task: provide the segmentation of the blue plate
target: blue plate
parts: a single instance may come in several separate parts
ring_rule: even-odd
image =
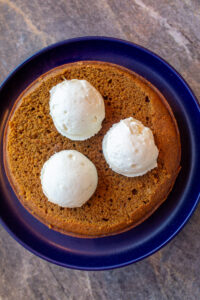
[[[135,262],[144,258],[158,250],[173,238],[185,224],[194,210],[198,202],[200,191],[199,179],[200,175],[200,109],[194,95],[184,80],[172,67],[159,57],[146,49],[132,43],[112,38],[98,37],[83,37],[60,42],[43,49],[28,59],[15,69],[2,84],[0,90],[1,139],[0,192],[0,222],[11,235],[15,239],[26,248],[35,254],[49,261],[65,267],[87,270],[99,270],[120,267]],[[168,101],[174,112],[180,130],[182,146],[182,168],[174,187],[167,200],[149,219],[130,231],[115,236],[95,239],[83,239],[66,236],[49,229],[38,221],[23,208],[12,190],[6,177],[3,165],[3,131],[9,113],[15,101],[21,92],[33,81],[39,76],[51,69],[63,64],[82,60],[94,60],[111,62],[128,68],[143,76],[159,89]]]

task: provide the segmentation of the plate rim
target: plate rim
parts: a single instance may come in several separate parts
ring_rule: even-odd
[[[14,70],[10,72],[0,86],[0,93],[3,88],[10,79],[25,65],[33,59],[50,50],[67,44],[84,41],[99,40],[104,41],[115,42],[125,44],[143,51],[152,56],[170,69],[182,83],[189,93],[193,99],[197,109],[200,114],[200,104],[197,99],[194,93],[183,77],[166,61],[158,55],[144,47],[139,45],[132,42],[121,39],[111,37],[103,36],[86,36],[84,37],[79,37],[63,40],[50,45],[37,51],[30,56],[14,68]],[[162,248],[172,240],[186,224],[194,212],[199,202],[200,198],[200,192],[196,200],[191,209],[190,212],[178,228],[163,242],[158,246],[152,250],[136,259],[113,265],[108,266],[96,267],[82,267],[59,262],[39,252],[32,248],[24,242],[14,233],[10,229],[7,225],[3,220],[0,213],[0,223],[13,238],[26,249],[32,253],[50,262],[60,266],[67,267],[72,269],[87,270],[105,270],[123,267],[133,263],[141,260],[151,255]]]

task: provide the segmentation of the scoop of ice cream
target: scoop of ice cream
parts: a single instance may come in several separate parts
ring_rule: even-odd
[[[104,137],[103,142],[103,150],[104,156],[111,169],[116,172],[125,176],[129,177],[133,177],[140,176],[146,173],[157,166],[158,149],[155,144],[153,134],[149,128],[144,126],[141,122],[131,117],[126,119],[122,120],[118,123],[114,124],[109,130]]]
[[[59,206],[72,208],[82,206],[92,195],[96,189],[97,185],[98,179],[97,171],[95,165],[85,156],[79,152],[74,150],[64,150],[54,154],[45,162],[41,171],[41,175],[40,177],[43,191],[49,201],[59,205]]]
[[[72,140],[85,140],[91,137],[97,133],[101,128],[102,121],[105,117],[105,110],[104,101],[101,95],[90,83],[85,80],[71,79],[73,80],[65,80],[53,87],[50,91],[50,114],[53,120],[55,126],[59,133],[68,138]]]

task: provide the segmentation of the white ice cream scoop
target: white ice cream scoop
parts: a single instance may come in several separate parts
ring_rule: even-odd
[[[91,137],[97,133],[101,128],[102,121],[105,117],[105,110],[104,101],[101,95],[88,81],[84,80],[73,79],[71,80],[65,80],[53,87],[50,91],[50,114],[53,120],[55,126],[59,133],[68,138],[72,140],[85,140]]]
[[[78,207],[82,206],[92,195],[95,191],[97,186],[98,178],[97,171],[95,165],[85,156],[79,152],[74,150],[64,150],[54,154],[45,162],[41,171],[41,175],[40,177],[43,191],[46,196],[50,202],[57,204],[62,207],[70,207],[68,208]]]
[[[126,119],[122,120],[118,123],[114,124],[109,130],[104,137],[103,142],[103,150],[104,156],[108,164],[112,170],[118,173],[128,177],[134,177],[143,175],[149,171],[157,166],[158,149],[155,144],[153,134],[150,128],[146,127],[139,121],[131,117]]]

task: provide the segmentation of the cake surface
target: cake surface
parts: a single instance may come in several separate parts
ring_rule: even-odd
[[[18,198],[25,208],[43,223],[58,231],[76,236],[89,237],[109,235],[124,231],[142,222],[155,211],[167,197],[172,188],[180,168],[180,140],[176,121],[166,100],[151,84],[133,72],[121,67],[109,63],[95,62],[78,62],[59,67],[41,76],[32,84],[26,90],[17,100],[9,119],[5,133],[4,162],[8,178]],[[86,79],[100,92],[105,101],[106,117],[98,134],[86,141],[72,141],[58,133],[49,114],[49,90],[64,79]],[[42,191],[40,179],[40,172],[45,161],[53,154],[64,149],[70,149],[79,151],[88,157],[96,166],[98,173],[98,185],[96,191],[89,201],[80,208],[63,208],[48,201]],[[109,168],[102,153],[102,141],[105,134],[113,124],[131,116],[139,120],[153,131],[155,142],[159,150],[158,167],[142,176],[130,178],[117,174]]]

